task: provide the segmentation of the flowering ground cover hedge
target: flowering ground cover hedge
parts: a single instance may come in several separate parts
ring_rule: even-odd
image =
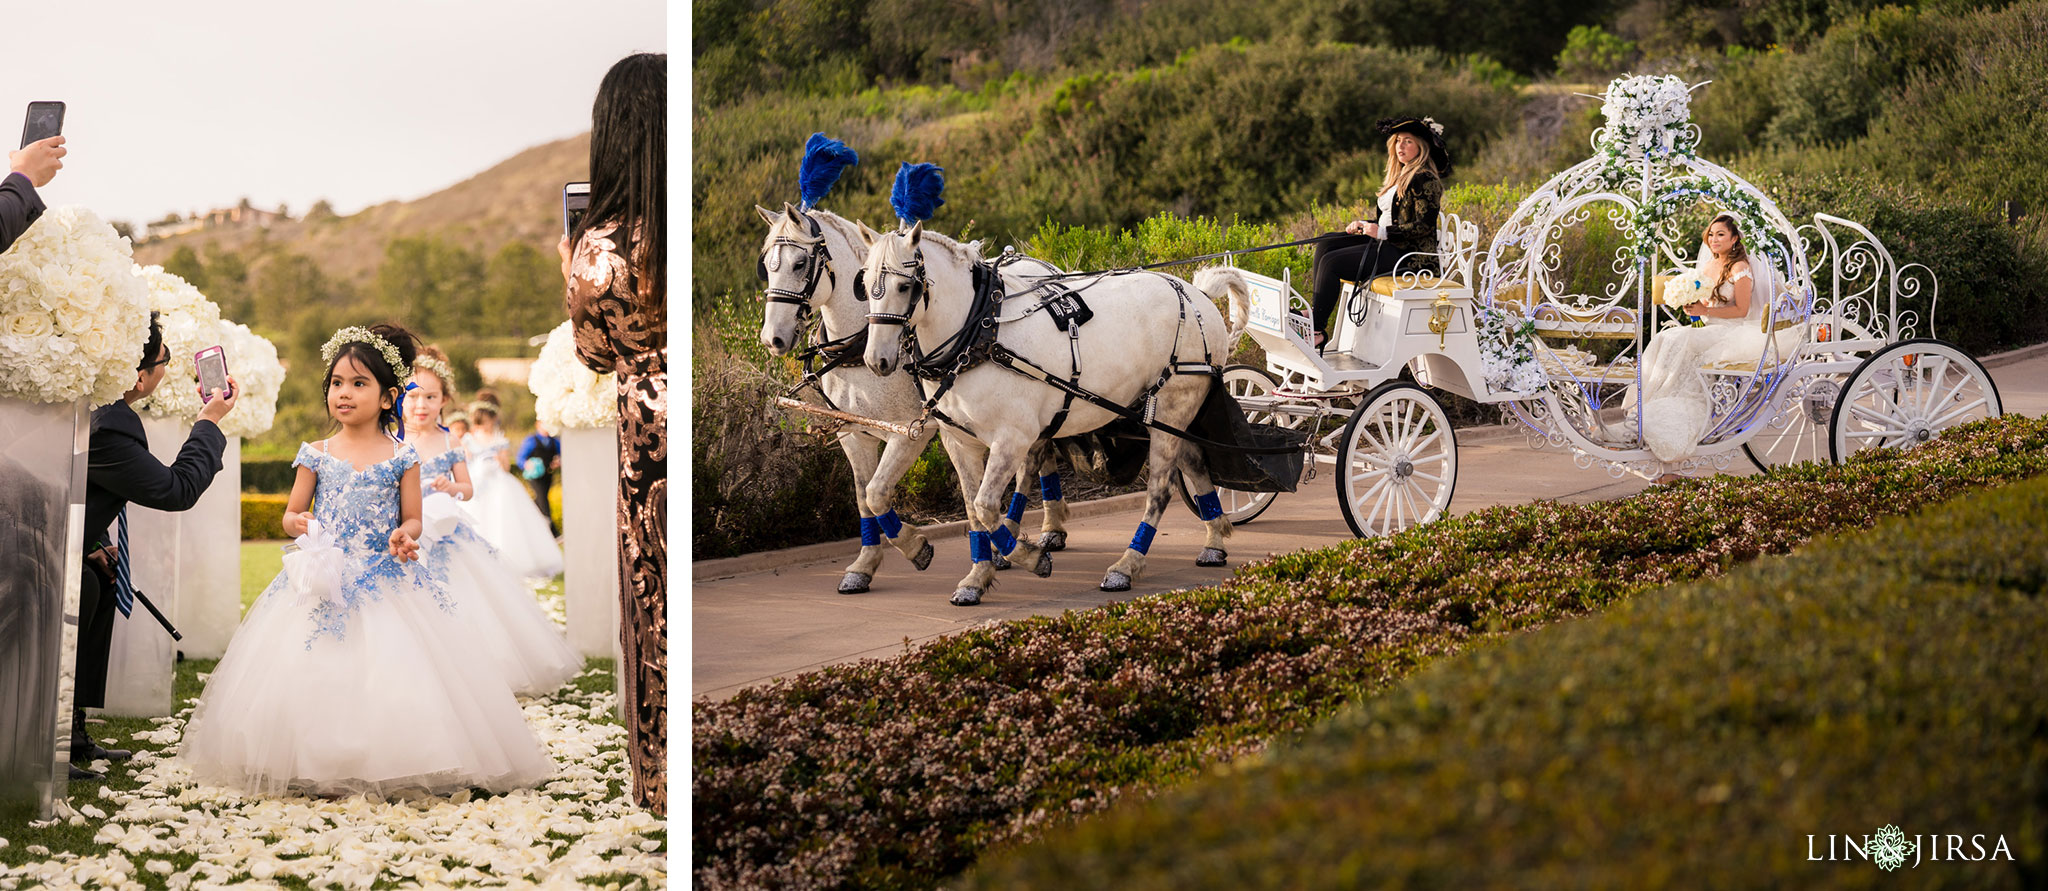
[[[964,887],[1172,889],[1537,886],[1614,887],[2038,887],[2048,860],[2047,700],[2048,663],[2039,653],[2048,622],[2048,478],[2036,478],[1809,544],[1708,579],[1638,596],[1598,615],[1474,648],[1337,715],[1293,742],[1167,793],[1051,833],[1047,841],[985,860]],[[1862,851],[1888,825],[1919,846],[1887,875],[1835,838],[1848,835]]]
[[[109,718],[92,728],[102,745],[137,750],[131,763],[93,765],[109,777],[104,783],[72,784],[69,802],[51,825],[0,822],[0,889],[100,887],[178,889],[254,881],[272,887],[357,889],[454,885],[538,885],[622,889],[666,888],[666,827],[662,819],[632,804],[611,660],[590,660],[576,680],[547,697],[523,701],[528,721],[559,768],[543,787],[508,794],[377,800],[361,795],[338,799],[252,798],[191,784],[167,750],[175,746],[213,660],[180,662],[173,689],[182,710],[174,718]],[[543,597],[543,607],[560,624],[563,603],[558,591]]]
[[[1032,838],[1050,826],[1102,809],[1126,792],[1152,793],[1305,727],[1477,640],[1592,612],[1645,590],[1716,575],[1764,554],[1785,552],[1821,533],[1863,528],[1979,486],[2016,481],[2048,470],[2048,421],[2014,416],[1961,427],[1914,452],[1874,452],[1843,466],[1798,465],[1755,477],[1684,482],[1620,501],[1588,505],[1540,503],[1489,509],[1382,539],[1354,541],[1250,564],[1224,584],[970,630],[892,658],[837,666],[747,690],[724,702],[699,702],[694,709],[693,862],[704,887],[928,887],[965,869],[989,848]]]

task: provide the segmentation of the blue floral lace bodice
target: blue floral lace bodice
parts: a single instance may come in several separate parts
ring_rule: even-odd
[[[423,485],[432,480],[451,475],[455,465],[467,461],[463,452],[460,448],[452,448],[442,453],[426,459],[420,463],[420,474]]]
[[[390,534],[402,521],[400,485],[406,471],[419,464],[418,452],[401,442],[392,457],[358,471],[351,463],[310,444],[303,444],[292,464],[312,470],[317,477],[312,515],[344,555],[340,602],[323,602],[313,608],[314,631],[307,641],[309,649],[320,636],[330,635],[339,641],[345,637],[347,620],[366,598],[372,601],[398,590],[422,591],[439,602],[445,597],[441,575],[425,563],[400,561],[390,554]],[[265,597],[282,588],[283,574],[265,591]]]

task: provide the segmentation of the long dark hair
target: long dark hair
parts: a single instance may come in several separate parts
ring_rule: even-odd
[[[666,54],[637,53],[618,61],[604,77],[593,106],[589,164],[591,190],[589,207],[570,236],[572,247],[592,228],[617,222],[620,248],[630,264],[644,261],[645,266],[634,270],[643,304],[657,308],[665,298],[665,178]]]
[[[323,405],[332,382],[334,369],[343,358],[352,358],[379,383],[380,393],[394,395],[394,406],[387,408],[379,407],[378,426],[387,433],[402,424],[397,408],[397,399],[406,384],[376,346],[359,341],[351,341],[341,345],[327,368],[322,384]],[[391,344],[398,350],[403,365],[412,366],[418,354],[418,341],[409,331],[395,324],[377,324],[368,329]]]
[[[1748,257],[1742,231],[1734,216],[1728,213],[1719,213],[1711,220],[1702,234],[1703,240],[1715,224],[1721,224],[1727,226],[1734,238],[1725,256],[1721,257],[1718,278],[1709,292],[1710,298],[1718,301],[1720,286],[1728,281],[1734,264],[1747,261]]]

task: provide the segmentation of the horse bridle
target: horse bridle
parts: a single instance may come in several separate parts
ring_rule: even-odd
[[[763,258],[757,261],[757,276],[764,285],[768,284],[770,270],[780,271],[782,247],[804,248],[811,263],[802,290],[768,287],[764,291],[764,299],[769,302],[795,304],[800,319],[810,311],[818,283],[822,278],[832,275],[829,265],[829,254],[819,224],[807,215],[804,219],[809,225],[811,239],[807,241],[780,235],[771,240]],[[775,260],[773,264],[768,263],[769,258]]]
[[[857,299],[871,303],[882,299],[886,279],[890,274],[907,278],[911,281],[912,291],[904,312],[900,314],[877,312],[869,312],[866,317],[870,324],[907,326],[909,317],[921,300],[928,303],[930,290],[926,275],[926,268],[920,247],[914,250],[911,264],[894,271],[883,270],[871,291],[866,288],[865,269],[856,274],[854,285]]]

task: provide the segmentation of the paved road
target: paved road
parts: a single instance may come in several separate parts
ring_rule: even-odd
[[[980,607],[951,606],[947,599],[967,567],[964,537],[936,540],[937,560],[922,574],[892,550],[867,594],[838,595],[835,588],[857,544],[801,550],[810,560],[718,579],[698,578],[692,594],[692,696],[721,699],[749,685],[835,663],[898,654],[907,645],[983,623],[1094,607],[1110,601],[1221,581],[1245,560],[1334,543],[1349,536],[1329,473],[1323,473],[1277,503],[1252,523],[1239,527],[1229,543],[1230,567],[1201,569],[1192,563],[1202,541],[1200,525],[1178,503],[1169,511],[1152,548],[1147,574],[1131,592],[1112,595],[1096,590],[1103,571],[1120,555],[1139,517],[1135,508],[1070,522],[1069,548],[1055,555],[1054,575],[1041,580],[1020,568],[1002,573]],[[1491,506],[1547,499],[1579,503],[1627,497],[1647,485],[1634,477],[1616,480],[1599,470],[1580,470],[1566,451],[1530,449],[1522,435],[1505,427],[1463,432],[1459,444],[1460,470],[1451,510],[1459,515]],[[2008,413],[2048,416],[2048,351],[2027,350],[1990,369]],[[1738,456],[1730,472],[1755,472]]]

